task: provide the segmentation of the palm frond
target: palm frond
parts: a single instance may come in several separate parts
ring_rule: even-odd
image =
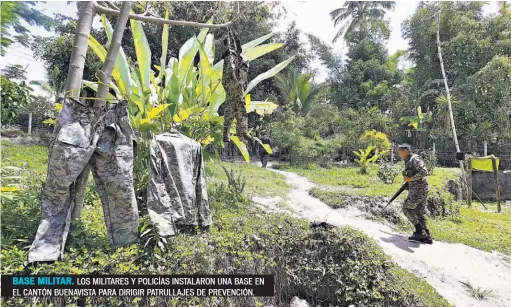
[[[334,10],[329,13],[331,17],[332,21],[333,20],[339,16],[346,13],[346,12],[350,12],[345,8],[339,8]]]
[[[346,12],[342,14],[337,16],[334,21],[334,27],[338,27],[336,26],[343,21],[350,19],[351,15],[351,12]]]
[[[370,9],[367,13],[367,17],[377,19],[382,19],[384,18],[386,13],[383,9],[377,8],[372,8],[374,9]]]
[[[339,39],[340,38],[344,36],[348,29],[349,28],[351,28],[353,24],[353,20],[348,20],[343,24],[336,34],[332,42],[334,43],[338,41]]]
[[[380,7],[387,10],[391,10],[395,8],[395,4],[397,4],[393,1],[372,1],[374,2],[370,2],[375,5],[373,6]]]

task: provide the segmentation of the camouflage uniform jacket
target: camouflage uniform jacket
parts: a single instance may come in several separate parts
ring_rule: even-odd
[[[417,154],[412,154],[409,158],[405,160],[405,169],[403,172],[403,176],[410,177],[414,180],[409,183],[409,190],[418,189],[424,189],[429,190],[428,182],[426,177],[428,176],[428,171],[424,162]]]
[[[150,217],[158,232],[162,236],[171,236],[176,234],[175,225],[197,225],[197,212],[200,226],[207,226],[211,224],[211,215],[209,206],[202,153],[202,149],[199,143],[176,131],[167,132],[153,137],[150,147],[150,166],[147,199],[147,206]]]

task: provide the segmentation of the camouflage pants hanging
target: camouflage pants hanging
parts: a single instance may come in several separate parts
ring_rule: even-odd
[[[226,143],[230,141],[230,128],[233,120],[236,119],[236,134],[240,139],[244,139],[248,132],[248,119],[246,111],[244,95],[244,90],[246,89],[248,80],[248,67],[241,57],[241,56],[230,55],[225,58],[225,60],[222,84],[225,88],[226,94],[224,117],[224,122],[223,139]]]
[[[62,257],[69,230],[75,195],[82,192],[76,190],[76,179],[86,166],[90,166],[102,203],[106,227],[111,243],[115,245],[123,245],[135,242],[138,237],[138,211],[133,184],[134,133],[127,112],[127,102],[121,102],[102,108],[95,108],[83,105],[74,99],[65,99],[63,109],[58,116],[55,137],[50,146],[47,178],[42,197],[42,218],[33,243],[29,251],[28,262],[43,261],[54,261]]]
[[[420,225],[423,229],[427,229],[425,216],[426,212],[427,199],[428,191],[429,190],[427,186],[419,186],[415,187],[411,186],[408,191],[408,195],[404,202],[403,206],[403,210],[404,214],[409,220],[413,225]]]

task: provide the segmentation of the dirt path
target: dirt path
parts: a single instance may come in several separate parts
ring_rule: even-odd
[[[286,171],[271,170],[283,174],[287,179],[288,183],[293,186],[293,190],[283,199],[277,197],[269,198],[253,197],[254,202],[266,207],[271,211],[285,211],[314,221],[325,221],[336,226],[349,225],[362,231],[375,240],[392,259],[403,268],[424,279],[452,304],[458,307],[511,307],[511,265],[503,260],[503,255],[496,253],[489,253],[461,244],[454,244],[435,241],[433,245],[423,245],[407,241],[406,236],[395,232],[389,226],[365,219],[362,212],[352,209],[333,209],[321,201],[309,195],[309,190],[315,185],[303,177]],[[487,289],[492,291],[487,300],[480,301],[468,295],[467,291],[461,283],[469,281],[475,288]],[[288,204],[283,205],[284,201]]]

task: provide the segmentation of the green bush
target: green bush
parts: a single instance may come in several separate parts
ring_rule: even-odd
[[[433,175],[434,168],[436,167],[437,163],[437,158],[435,154],[434,155],[432,151],[426,151],[421,154],[422,158],[423,158],[427,168],[429,175]]]
[[[378,178],[384,182],[386,184],[393,184],[397,175],[399,174],[399,170],[389,163],[382,163],[380,166],[379,170],[377,173]]]
[[[369,130],[364,132],[360,138],[360,142],[362,147],[366,147],[371,146],[375,149],[377,154],[385,158],[389,153],[391,145],[386,134],[375,130]]]
[[[434,217],[450,217],[454,221],[459,221],[461,217],[460,212],[460,207],[459,203],[455,201],[453,195],[446,191],[435,188],[428,194],[427,206],[431,216]]]
[[[381,306],[391,301],[393,306],[449,306],[440,296],[431,290],[435,305],[423,303],[424,299],[413,292],[394,271],[398,269],[375,243],[362,233],[347,227],[328,231],[310,230],[308,222],[283,215],[268,214],[256,209],[246,197],[224,183],[213,187],[209,192],[214,221],[211,233],[193,236],[182,234],[165,241],[155,237],[146,215],[141,220],[141,233],[146,233],[137,244],[121,248],[112,247],[109,242],[99,206],[85,207],[81,221],[75,223],[65,253],[66,261],[40,265],[32,273],[45,274],[207,274],[266,274],[275,275],[277,296],[266,298],[229,298],[220,300],[213,298],[159,298],[87,298],[87,305],[117,305],[160,306],[170,302],[174,306],[261,306],[266,305],[287,306],[293,296],[300,296],[314,305],[331,306]],[[8,214],[2,214],[2,239],[11,234],[25,232],[29,243],[32,238],[39,221],[39,212],[30,210],[17,210],[19,203],[9,203]],[[10,249],[2,249],[2,274],[14,274],[22,272],[27,255],[26,244],[13,244]],[[16,298],[4,301],[5,304],[24,305],[30,303],[30,298]],[[46,300],[54,306],[73,303],[73,298]],[[407,272],[406,277],[428,289],[432,287]],[[31,225],[18,226],[19,214],[25,214]],[[39,207],[39,201],[29,201],[30,208]],[[38,190],[32,193],[38,195]]]

